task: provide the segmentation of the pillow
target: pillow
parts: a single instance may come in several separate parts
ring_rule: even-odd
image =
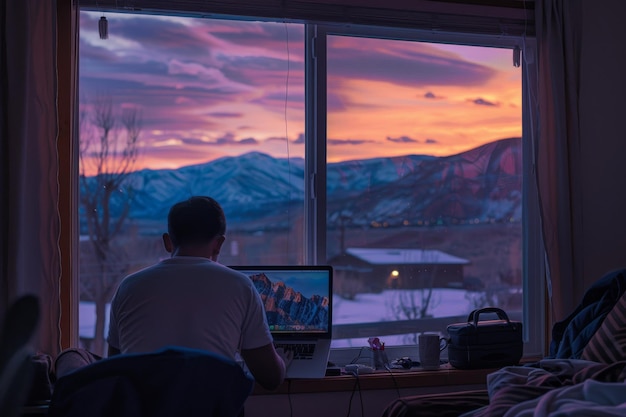
[[[583,350],[581,359],[610,364],[619,361],[626,360],[626,291],[607,315],[599,328],[591,338]]]

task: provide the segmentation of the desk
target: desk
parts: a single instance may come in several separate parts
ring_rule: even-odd
[[[245,417],[267,417],[270,409],[272,417],[320,417],[380,417],[386,406],[399,397],[486,389],[486,376],[496,369],[458,370],[447,364],[441,366],[440,370],[426,371],[416,367],[410,370],[377,371],[371,374],[360,375],[358,379],[352,375],[330,376],[318,379],[295,379],[286,381],[274,391],[268,391],[257,385],[246,403]]]
[[[486,376],[496,369],[458,370],[448,364],[444,364],[439,370],[427,371],[417,368],[406,370],[379,370],[369,374],[359,375],[360,390],[394,390],[406,388],[425,388],[473,385],[486,386]],[[274,391],[267,390],[257,385],[253,391],[253,395],[268,395],[351,391],[355,383],[355,375],[330,376],[319,379],[295,379],[286,381]]]
[[[355,399],[353,415],[379,416],[383,408],[393,399],[400,395],[412,395],[420,393],[452,392],[456,390],[484,388],[486,384],[486,376],[495,369],[465,370],[458,370],[447,364],[434,371],[425,371],[420,368],[405,370],[380,370],[371,374],[359,375],[358,380],[358,389],[359,393],[368,392],[366,401],[368,412],[362,413]],[[312,403],[311,409],[316,411],[311,415],[324,415],[328,417],[335,415],[345,416],[345,408],[351,399],[357,380],[353,375],[328,376],[320,379],[297,379],[286,381],[274,391],[267,390],[257,385],[248,401],[246,416],[265,415],[265,410],[274,410],[274,416],[291,415],[289,403],[292,399],[305,407]],[[39,417],[47,414],[47,404],[23,407],[22,417]],[[329,407],[331,411],[323,412],[324,407]]]

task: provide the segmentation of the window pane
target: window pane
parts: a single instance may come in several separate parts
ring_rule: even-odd
[[[362,328],[392,345],[415,344],[418,332],[442,331],[455,319],[464,320],[472,309],[488,306],[500,306],[514,319],[522,318],[522,96],[521,69],[512,65],[512,51],[508,49],[330,35],[327,42],[328,71],[327,122],[327,259],[335,267],[334,346],[368,346]]]
[[[97,24],[103,13],[82,11],[81,16],[80,47],[80,174],[80,281],[81,285],[80,334],[83,344],[97,352],[103,352],[107,318],[106,307],[122,277],[168,256],[161,244],[161,234],[165,231],[167,211],[172,204],[193,195],[211,195],[223,205],[228,221],[227,239],[219,260],[225,264],[296,264],[302,262],[303,242],[304,97],[303,46],[303,25],[282,23],[204,19],[151,15],[106,13],[109,39],[100,39]]]
[[[336,269],[334,315],[335,346],[367,346],[365,334],[382,337],[387,344],[414,344],[417,332],[428,330],[442,331],[454,319],[465,319],[471,309],[487,305],[503,306],[513,319],[522,318],[522,140],[521,69],[513,67],[511,49],[462,46],[332,35],[328,39],[327,181],[326,258]],[[219,259],[224,264],[298,264],[304,262],[304,26],[297,24],[108,13],[109,39],[98,38],[98,22],[103,13],[82,12],[80,59],[81,160],[80,255],[81,296],[80,333],[84,344],[97,352],[102,347],[106,326],[106,307],[121,277],[167,256],[160,243],[168,207],[191,194],[213,195],[224,206],[228,222],[227,241]]]

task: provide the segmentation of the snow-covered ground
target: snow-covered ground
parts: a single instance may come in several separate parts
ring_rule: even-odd
[[[395,315],[390,307],[401,302],[407,304],[414,300],[419,304],[423,294],[421,290],[386,290],[379,294],[359,294],[353,301],[336,296],[333,299],[333,325],[339,325],[343,324],[401,320],[408,318]],[[473,308],[465,290],[453,289],[435,289],[433,293],[428,312],[433,317],[455,316],[468,314]],[[87,338],[93,338],[95,325],[95,309],[93,303],[87,302],[81,302],[79,306],[79,336]],[[333,347],[367,346],[367,338],[362,339],[343,339],[333,341]],[[405,339],[401,334],[397,336],[384,336],[385,343],[390,346],[403,344]],[[105,335],[108,330],[108,307],[105,325]]]
[[[413,300],[418,307],[424,294],[421,290],[386,290],[379,294],[359,294],[353,301],[334,296],[333,305],[333,325],[384,321],[405,320],[414,317],[407,317],[398,314],[394,314],[392,306],[396,306],[401,303],[406,306],[410,306]],[[452,316],[466,315],[474,308],[466,295],[467,291],[456,289],[434,289],[427,313],[434,318]],[[356,339],[341,339],[333,341],[332,347],[340,347],[367,346],[367,338],[358,338]],[[392,346],[406,344],[406,335],[389,335],[384,337],[385,345]]]

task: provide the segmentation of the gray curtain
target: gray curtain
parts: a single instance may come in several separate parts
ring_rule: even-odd
[[[553,321],[562,319],[572,312],[581,299],[584,291],[582,232],[582,191],[580,187],[581,155],[579,116],[578,112],[581,64],[582,0],[536,0],[537,61],[538,75],[537,107],[539,125],[536,144],[537,182],[540,204],[542,228],[546,254],[546,262],[551,312]]]
[[[0,167],[1,173],[0,208],[0,311],[3,315],[8,305],[22,294],[34,294],[40,298],[41,317],[36,338],[32,342],[38,350],[55,355],[60,345],[59,321],[60,317],[59,293],[60,265],[59,245],[60,225],[58,206],[59,198],[57,144],[58,127],[56,51],[56,0],[7,0],[2,3],[0,78],[0,118],[1,130]]]

